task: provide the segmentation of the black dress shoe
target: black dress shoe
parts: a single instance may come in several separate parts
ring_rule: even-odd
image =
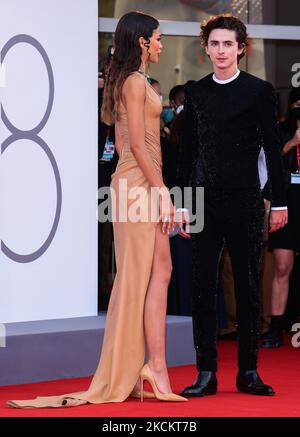
[[[269,396],[273,396],[275,393],[272,387],[263,383],[256,370],[247,370],[245,371],[239,370],[238,374],[236,378],[236,386],[238,391],[250,394],[257,395]]]
[[[283,345],[282,334],[281,332],[276,332],[273,330],[268,331],[263,338],[262,344],[261,347],[266,348],[277,348],[282,346]]]
[[[187,387],[182,391],[180,395],[186,397],[200,397],[208,395],[212,395],[216,394],[217,390],[217,382],[216,373],[212,371],[200,371],[198,374],[196,379],[193,385]]]

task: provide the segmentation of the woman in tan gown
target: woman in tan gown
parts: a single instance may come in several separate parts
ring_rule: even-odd
[[[104,121],[110,124],[115,123],[117,146],[120,158],[115,172],[112,176],[111,189],[115,194],[116,201],[114,211],[114,235],[117,271],[108,309],[104,338],[99,365],[87,391],[56,396],[41,397],[31,400],[8,401],[9,407],[22,408],[65,407],[92,403],[123,402],[130,396],[153,397],[167,401],[185,401],[188,400],[172,393],[169,381],[165,356],[165,322],[168,284],[172,270],[168,234],[174,225],[174,212],[169,193],[164,186],[162,178],[162,165],[160,143],[160,115],[162,108],[159,96],[146,79],[145,71],[147,62],[157,62],[162,48],[159,24],[155,18],[138,12],[131,12],[120,18],[115,35],[115,50],[105,89],[102,113]],[[156,205],[150,197],[151,188],[158,194],[159,221],[150,218]],[[143,209],[149,207],[139,221],[132,219],[134,212],[138,213],[137,200]],[[153,393],[143,391],[143,380],[148,380],[152,387]],[[124,209],[128,220],[122,220],[119,216]],[[145,355],[145,342],[147,347],[148,363],[144,365]]]

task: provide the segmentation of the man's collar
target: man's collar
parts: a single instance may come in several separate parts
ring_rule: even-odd
[[[216,77],[214,73],[212,77],[215,82],[219,84],[226,84],[236,79],[239,75],[240,74],[240,70],[238,69],[237,68],[237,72],[231,77],[227,79],[221,80]]]

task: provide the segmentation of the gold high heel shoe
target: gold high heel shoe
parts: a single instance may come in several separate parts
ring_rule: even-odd
[[[141,390],[136,389],[132,389],[134,390],[130,393],[130,397],[141,399],[139,398],[143,397],[145,399],[151,399],[155,398],[155,396],[153,392],[148,392],[150,391],[143,390],[143,393],[141,393]]]
[[[155,396],[158,400],[176,402],[187,401],[188,399],[175,394],[173,392],[167,393],[161,393],[158,388],[150,368],[147,363],[145,364],[142,369],[140,373],[141,387],[141,402],[143,402],[144,395],[143,385],[145,380],[148,381],[152,388]]]

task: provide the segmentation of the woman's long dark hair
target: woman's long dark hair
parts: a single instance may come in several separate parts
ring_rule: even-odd
[[[102,119],[107,125],[112,125],[118,117],[117,111],[120,100],[122,87],[127,77],[133,72],[139,69],[141,61],[142,50],[139,43],[139,38],[143,37],[150,46],[150,38],[152,37],[154,30],[158,28],[159,22],[153,17],[140,12],[129,12],[121,17],[116,28],[114,42],[114,52],[104,90],[102,110]]]

